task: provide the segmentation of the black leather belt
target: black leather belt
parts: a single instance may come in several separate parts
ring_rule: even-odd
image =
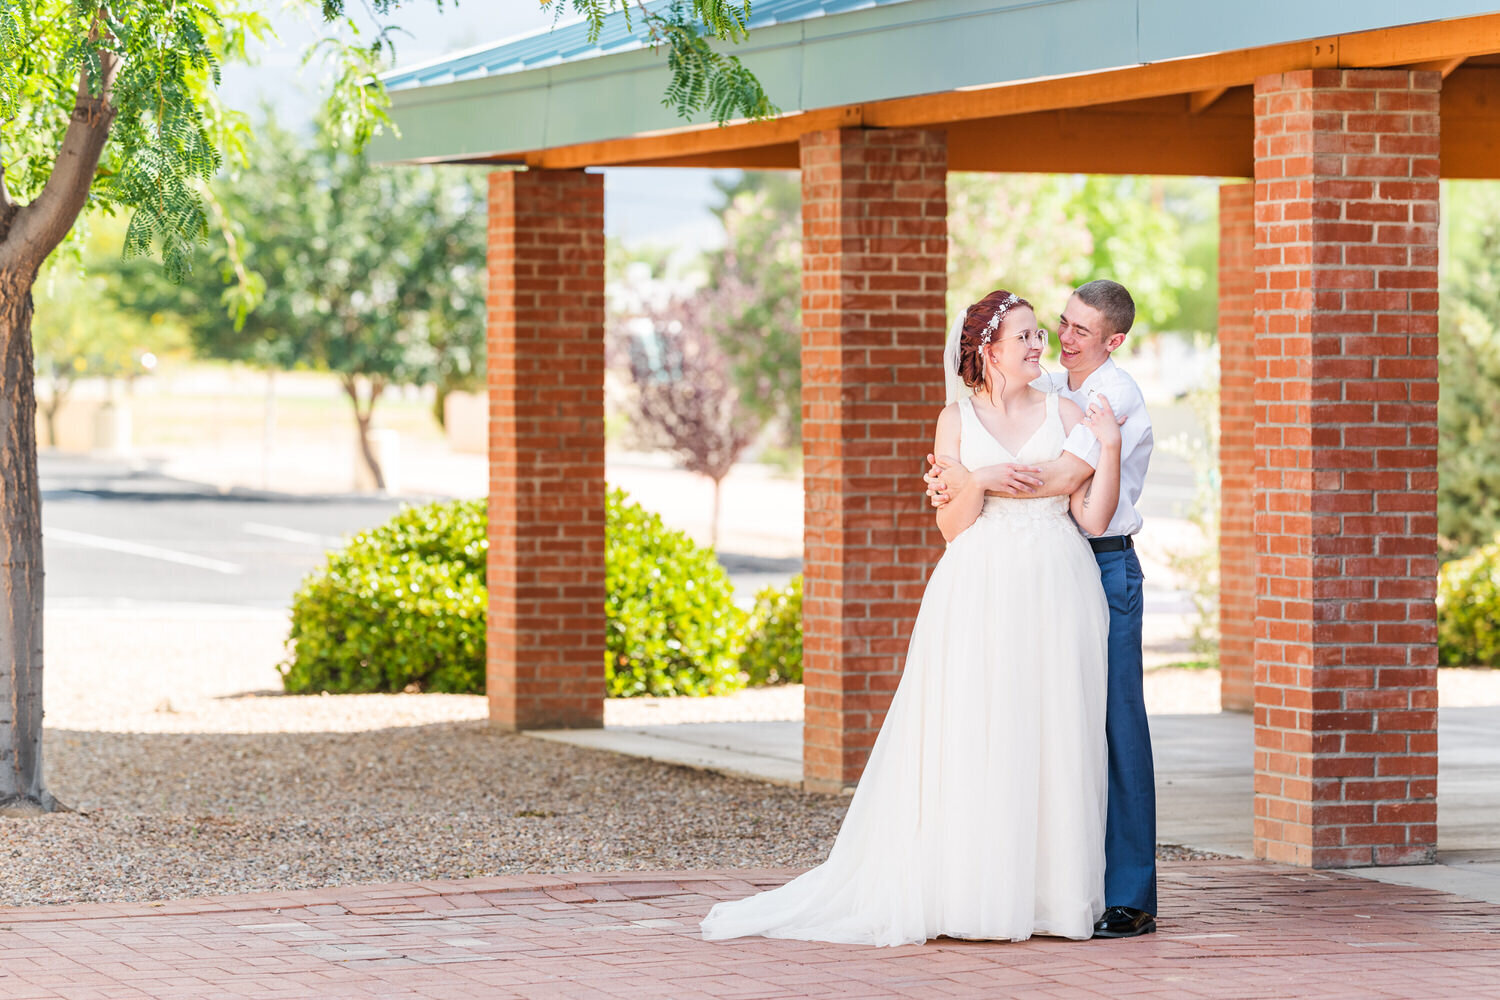
[[[1096,537],[1087,539],[1095,553],[1122,551],[1134,548],[1133,537],[1129,535],[1121,536]]]

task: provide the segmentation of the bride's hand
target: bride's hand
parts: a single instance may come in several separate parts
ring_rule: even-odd
[[[940,508],[949,502],[955,494],[965,488],[971,477],[971,472],[956,459],[949,456],[935,456],[929,453],[928,458],[930,469],[924,480],[928,485],[927,494],[933,507]]]
[[[1083,416],[1083,422],[1095,436],[1103,447],[1120,447],[1122,438],[1120,428],[1127,418],[1116,416],[1106,396],[1102,393],[1097,393]]]

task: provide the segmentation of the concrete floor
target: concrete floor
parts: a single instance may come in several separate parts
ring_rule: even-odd
[[[1151,719],[1158,791],[1158,841],[1244,857],[1252,857],[1252,724],[1248,714],[1155,715]],[[1439,864],[1428,866],[1350,870],[1353,874],[1401,885],[1437,889],[1500,905],[1500,706],[1439,709]],[[608,727],[604,729],[536,732],[534,736],[691,766],[783,785],[800,786],[802,725],[799,720]]]

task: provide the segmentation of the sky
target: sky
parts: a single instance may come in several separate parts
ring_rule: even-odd
[[[737,172],[690,169],[617,168],[605,170],[606,233],[630,245],[648,244],[673,245],[689,252],[719,245],[723,231],[707,207],[718,199],[710,179],[715,176],[732,176]],[[249,111],[268,103],[284,124],[292,125],[310,119],[318,104],[324,83],[317,68],[302,66],[302,55],[321,27],[307,17],[305,2],[288,9],[281,0],[263,0],[264,8],[278,34],[255,52],[256,66],[225,66],[221,91],[229,105]],[[407,0],[389,19],[403,30],[397,37],[397,67],[430,61],[458,51],[550,27],[553,16],[534,0],[448,0],[440,12],[432,0]]]

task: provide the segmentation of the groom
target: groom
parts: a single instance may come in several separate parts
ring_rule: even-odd
[[[1132,540],[1143,524],[1136,505],[1142,490],[1153,445],[1152,427],[1138,385],[1111,358],[1133,325],[1135,307],[1129,292],[1116,281],[1094,280],[1076,288],[1060,318],[1058,328],[1063,373],[1042,375],[1036,386],[1057,392],[1086,410],[1093,395],[1102,392],[1121,421],[1120,501],[1105,534],[1088,539],[1097,560],[1110,611],[1106,732],[1109,782],[1106,833],[1105,912],[1095,926],[1094,937],[1119,939],[1154,932],[1157,902],[1155,858],[1155,791],[1152,753],[1142,685],[1143,576]],[[1062,456],[1040,466],[1012,466],[1005,477],[1012,487],[1001,495],[1034,497],[1071,494],[1094,470],[1100,445],[1081,422],[1068,437]],[[942,470],[950,463],[929,454],[928,493],[936,507],[948,500]]]

